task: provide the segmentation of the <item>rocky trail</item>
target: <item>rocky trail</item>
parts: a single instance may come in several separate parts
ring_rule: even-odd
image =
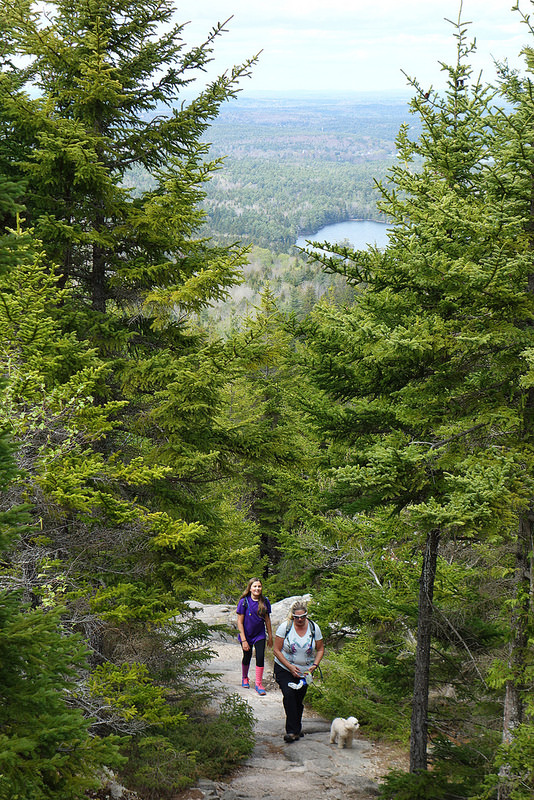
[[[253,753],[232,776],[223,782],[203,781],[178,796],[177,800],[291,800],[370,800],[377,797],[380,779],[390,768],[407,768],[406,755],[402,749],[386,744],[369,741],[358,729],[351,749],[341,749],[329,744],[330,722],[306,708],[303,723],[304,737],[294,743],[285,743],[283,739],[285,719],[281,693],[273,678],[272,663],[266,663],[264,682],[267,694],[261,697],[252,689],[241,688],[241,649],[235,637],[222,633],[214,636],[213,647],[216,654],[209,667],[210,671],[220,674],[221,695],[235,693],[245,698],[251,707],[255,718],[255,747]],[[251,675],[255,672],[253,659]],[[358,716],[356,707],[353,713]]]

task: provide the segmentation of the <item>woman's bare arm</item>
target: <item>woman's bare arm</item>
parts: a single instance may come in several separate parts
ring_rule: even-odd
[[[240,635],[241,643],[243,650],[249,650],[250,646],[246,638],[244,628],[244,622],[245,614],[237,614],[237,624],[238,630]]]

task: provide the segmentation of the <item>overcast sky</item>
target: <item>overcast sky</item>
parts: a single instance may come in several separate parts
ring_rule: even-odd
[[[199,43],[214,24],[233,15],[226,34],[220,39],[215,52],[215,63],[219,72],[263,50],[253,78],[244,85],[245,91],[362,91],[403,90],[408,88],[402,70],[427,85],[443,86],[439,62],[455,63],[454,28],[445,19],[458,20],[460,0],[177,0],[179,22],[191,20],[185,35],[188,43]],[[520,50],[527,42],[534,46],[534,39],[518,13],[511,10],[514,0],[464,0],[462,18],[472,23],[468,28],[470,40],[476,38],[477,54],[473,61],[477,72],[482,69],[484,78],[489,82],[494,78],[493,58],[506,59],[514,66],[521,65]],[[520,6],[525,13],[534,13],[534,1],[520,0]]]

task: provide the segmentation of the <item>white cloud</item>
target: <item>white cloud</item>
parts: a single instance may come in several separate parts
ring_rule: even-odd
[[[178,8],[178,18],[193,20],[185,33],[188,40],[197,43],[217,21],[222,21],[233,15],[226,34],[218,41],[215,53],[215,70],[221,71],[263,50],[260,62],[247,89],[355,90],[372,89],[401,89],[407,85],[402,70],[426,83],[440,84],[440,61],[454,62],[456,50],[454,28],[444,19],[457,20],[460,6],[459,0],[307,0],[204,0],[200,3],[189,0],[182,0]],[[477,39],[477,54],[472,59],[476,71],[482,69],[488,80],[493,77],[492,56],[517,63],[518,55],[529,34],[518,14],[511,11],[512,0],[463,0],[463,19],[472,23],[468,28],[468,39]]]

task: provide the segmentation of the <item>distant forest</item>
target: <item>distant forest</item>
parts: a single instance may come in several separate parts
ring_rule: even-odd
[[[395,158],[395,138],[402,123],[411,122],[407,104],[399,99],[386,99],[336,96],[331,98],[271,97],[254,98],[240,97],[224,107],[208,132],[212,157],[224,158],[224,168],[207,184],[205,206],[207,214],[206,232],[223,243],[235,239],[279,252],[290,252],[298,234],[313,234],[324,225],[353,218],[382,219],[376,208],[378,196],[375,181],[384,179]]]
[[[379,195],[375,182],[386,180],[388,170],[395,162],[396,146],[395,140],[401,124],[408,124],[412,137],[417,138],[421,124],[409,113],[407,102],[398,97],[378,94],[367,97],[360,94],[346,98],[340,95],[329,97],[272,96],[238,97],[226,104],[205,135],[212,159],[221,159],[221,168],[205,186],[206,196],[203,205],[206,216],[203,232],[219,243],[238,242],[281,253],[295,254],[293,246],[299,235],[312,235],[323,226],[349,219],[384,220],[376,206]],[[152,178],[140,168],[130,171],[125,183],[140,192],[150,188]]]
[[[232,288],[231,297],[200,313],[202,323],[209,321],[222,333],[240,325],[243,317],[261,304],[261,294],[269,287],[282,310],[302,318],[327,291],[335,303],[349,302],[355,291],[338,275],[326,274],[294,247],[297,236],[313,236],[322,226],[350,219],[384,220],[376,206],[379,196],[376,181],[385,181],[396,156],[395,139],[402,124],[409,124],[410,136],[417,137],[421,123],[409,113],[407,102],[395,95],[355,95],[350,97],[240,96],[225,104],[204,137],[212,160],[221,159],[221,167],[204,187],[206,194],[202,206],[207,218],[200,232],[222,246],[237,243],[249,248],[241,286]],[[140,193],[151,188],[151,178],[140,167],[129,172],[125,184]]]

